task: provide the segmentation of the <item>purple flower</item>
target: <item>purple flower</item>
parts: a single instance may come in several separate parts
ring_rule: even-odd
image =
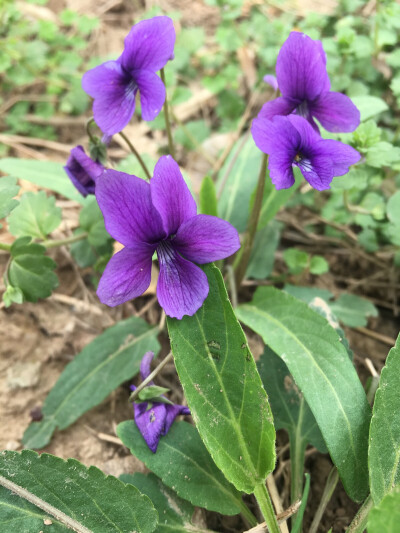
[[[160,270],[157,288],[158,301],[168,315],[180,319],[185,315],[192,315],[200,308],[208,294],[209,288],[206,274],[192,262],[203,264],[228,257],[240,248],[238,233],[229,223],[214,216],[196,214],[196,204],[184,180],[177,164],[171,156],[162,156],[156,164],[153,177],[149,183],[137,177],[113,170],[106,170],[96,185],[96,197],[104,217],[106,229],[114,239],[126,246],[111,258],[100,280],[97,293],[101,302],[113,307],[140,295],[148,288],[151,278],[152,255],[157,251]]]
[[[108,61],[85,73],[82,80],[82,86],[85,92],[94,98],[93,111],[95,121],[102,131],[108,135],[112,135],[121,131],[129,122],[135,110],[135,98],[138,91],[140,95],[142,118],[147,121],[153,120],[160,112],[164,103],[166,94],[164,85],[156,72],[165,66],[168,60],[172,58],[175,41],[175,32],[172,20],[166,16],[159,16],[151,19],[142,21],[132,27],[126,39],[123,54],[115,61]]]
[[[71,154],[64,169],[70,179],[79,192],[85,197],[90,194],[94,194],[95,190],[95,183],[98,177],[103,173],[104,169],[103,165],[91,159],[85,152],[82,146],[79,145],[71,150]]]
[[[333,132],[350,132],[356,129],[360,122],[360,113],[349,97],[340,93],[330,91],[330,81],[326,69],[326,57],[320,41],[315,41],[303,33],[291,32],[288,38],[283,45],[278,55],[276,67],[277,82],[282,95],[274,100],[265,103],[260,112],[259,117],[270,119],[277,115],[287,115],[294,113],[307,119],[316,131],[320,131],[314,120],[315,117],[326,130]]]
[[[274,75],[268,74],[263,77],[263,81],[272,87],[273,90],[276,91],[279,89],[277,79]]]
[[[253,119],[252,130],[253,138],[258,148],[265,153],[269,154],[268,166],[271,179],[277,190],[291,187],[294,183],[293,166],[298,166],[304,177],[312,187],[318,190],[330,189],[330,184],[334,176],[340,176],[347,173],[350,165],[357,163],[360,159],[360,155],[355,149],[339,141],[322,139],[304,118],[295,115],[291,115],[287,117],[277,116],[270,120],[259,118]]]
[[[139,403],[133,403],[135,421],[138,428],[151,451],[155,453],[157,449],[160,438],[167,434],[177,416],[182,415],[190,415],[190,410],[184,406],[166,403],[160,403],[155,401],[151,402],[144,401]],[[154,352],[147,352],[142,359],[140,369],[142,380],[146,379],[149,375],[151,362],[154,356]],[[131,385],[131,391],[137,390],[135,386]],[[148,385],[154,385],[153,380]]]

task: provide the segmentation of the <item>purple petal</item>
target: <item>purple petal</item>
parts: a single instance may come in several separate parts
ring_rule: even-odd
[[[162,435],[166,435],[177,416],[182,415],[191,415],[189,408],[179,405],[175,405],[165,404],[166,410],[165,426]]]
[[[354,148],[341,142],[333,140],[320,140],[316,147],[318,151],[318,155],[329,157],[333,164],[333,176],[341,176],[347,173],[351,165],[355,164],[360,160],[361,156]]]
[[[310,160],[304,160],[300,163],[298,165],[304,177],[313,188],[320,191],[325,190],[330,188],[330,184],[333,178],[333,166],[332,161],[329,157],[317,155]]]
[[[320,46],[305,34],[296,32],[291,32],[288,38],[283,45],[278,55],[276,67],[276,71],[279,88],[284,97],[291,98],[302,101],[306,100],[310,101],[315,99],[324,89],[327,85],[328,76],[323,57],[321,57]]]
[[[82,80],[82,86],[85,92],[94,98],[93,111],[94,118],[100,129],[108,135],[113,135],[121,131],[129,122],[135,110],[135,96],[137,91],[137,87],[133,79],[124,72],[119,62],[115,61],[109,61],[85,73]]]
[[[154,353],[150,351],[145,353],[141,361],[140,368],[141,376],[142,380],[144,380],[150,375],[151,369],[151,363],[154,357]],[[153,382],[149,383],[153,385]]]
[[[265,153],[270,154],[281,152],[286,153],[292,161],[296,154],[301,142],[301,137],[296,129],[286,117],[275,116],[273,120],[269,120],[262,118],[257,118],[253,120],[251,130],[254,141],[258,148]]]
[[[178,253],[172,246],[170,242],[165,241],[157,247],[157,252],[160,265],[160,270],[157,288],[157,294],[159,302],[168,316],[174,317],[180,319],[185,315],[192,316],[200,308],[207,296],[209,291],[207,276],[199,267],[181,257]]]
[[[290,188],[295,182],[292,165],[293,158],[289,157],[286,153],[282,152],[277,152],[279,153],[274,153],[269,156],[268,164],[269,174],[272,182],[277,190]]]
[[[333,92],[329,92],[321,95],[316,101],[312,103],[311,112],[326,130],[333,132],[350,132],[355,130],[360,123],[360,113],[349,97],[341,93]]]
[[[165,86],[158,75],[148,70],[134,71],[135,81],[139,89],[140,94],[141,110],[143,120],[148,121],[152,121],[161,111],[165,100],[166,94]]]
[[[259,113],[257,118],[263,118],[271,120],[274,116],[279,115],[288,115],[294,111],[296,107],[300,102],[287,99],[283,97],[279,97],[271,101],[266,102],[261,109]]]
[[[141,69],[148,69],[154,71],[160,70],[173,57],[174,47],[176,37],[173,22],[168,16],[158,16],[147,20],[144,20],[134,25],[125,39],[125,47],[123,53],[120,58],[122,65],[125,70],[130,71]]]
[[[240,242],[237,230],[226,221],[214,216],[206,215],[197,215],[185,221],[179,228],[175,238],[172,242],[175,249],[188,260],[201,264],[208,263],[228,257],[237,251],[240,247]]]
[[[299,152],[312,150],[316,143],[318,143],[322,140],[320,136],[314,129],[306,119],[300,116],[296,115],[290,115],[287,119],[295,128],[298,132],[300,136],[300,144],[298,148]]]
[[[161,156],[154,168],[154,175],[150,182],[151,195],[152,203],[161,216],[166,234],[169,235],[175,234],[182,223],[196,215],[197,210],[195,202],[185,182],[178,165],[171,156]]]
[[[106,170],[96,184],[96,198],[103,214],[106,228],[112,237],[126,246],[134,246],[140,242],[155,243],[165,237],[161,217],[154,208],[152,203],[149,183],[137,177],[113,170]]]
[[[124,248],[113,256],[108,263],[98,285],[97,294],[101,302],[111,307],[114,307],[143,294],[150,284],[151,278],[151,274],[152,256],[156,247],[143,243],[139,243],[131,248]]]
[[[151,451],[155,453],[157,449],[160,438],[164,431],[166,419],[166,409],[164,404],[154,403],[152,407],[147,411],[148,403],[144,402],[139,404],[134,404],[134,412],[135,422],[139,430]]]
[[[82,146],[77,146],[71,150],[71,154],[64,169],[72,182],[77,189],[83,196],[87,196],[89,194],[94,194],[95,190],[95,180],[101,175],[105,169],[101,164],[91,159],[85,152]]]
[[[277,78],[273,75],[268,74],[263,77],[263,81],[272,87],[274,91],[277,91],[279,87],[278,86]]]

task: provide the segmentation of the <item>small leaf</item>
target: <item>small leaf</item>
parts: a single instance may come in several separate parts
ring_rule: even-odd
[[[123,474],[119,479],[125,483],[130,483],[136,487],[141,493],[148,496],[157,510],[160,520],[154,533],[186,533],[189,531],[192,533],[204,533],[204,530],[192,525],[191,519],[194,512],[194,508],[191,503],[180,498],[170,489],[163,484],[155,475],[151,474],[145,475],[141,473]]]
[[[324,257],[317,255],[316,255],[311,258],[310,265],[310,272],[315,275],[318,275],[323,274],[329,271],[329,264],[325,259]]]
[[[42,448],[47,445],[54,431],[57,427],[62,430],[70,425],[89,409],[97,405],[122,383],[136,375],[139,370],[141,358],[146,351],[159,352],[159,344],[157,340],[158,329],[149,327],[142,319],[135,317],[131,318],[120,322],[108,329],[84,348],[64,370],[46,399],[42,407],[43,419],[39,422],[32,422],[25,432],[23,438],[24,446],[32,448]]]
[[[47,504],[52,506],[91,531],[106,533],[132,533],[132,527],[139,533],[151,533],[156,529],[157,513],[148,497],[140,493],[138,489],[129,484],[127,485],[112,476],[107,476],[96,467],[87,467],[73,459],[65,460],[48,454],[39,455],[31,450],[25,450],[20,453],[6,450],[0,454],[0,474],[17,486],[26,490]],[[15,508],[12,512],[6,506],[6,502],[10,500],[10,493],[2,491],[2,498],[0,504],[0,524],[10,520],[20,519],[16,531],[38,531],[43,530],[43,521],[39,523],[37,515],[43,517],[43,512],[35,507],[36,515],[32,516],[33,510],[31,505],[22,506],[18,496],[14,495]],[[50,528],[60,532],[65,530],[59,526],[59,521],[55,520],[57,528]]]
[[[117,427],[117,434],[122,441],[138,459],[144,462],[147,467],[159,477],[181,497],[197,506],[228,515],[238,514],[243,506],[241,495],[227,480],[213,462],[200,437],[195,427],[185,422],[174,423],[169,433],[161,438],[155,454],[149,449],[133,420],[120,423]]]
[[[400,161],[400,148],[395,146],[387,142],[384,141],[377,143],[370,148],[369,148],[366,154],[366,163],[371,166],[376,168],[380,168],[386,166],[390,166],[392,163]]]
[[[329,304],[332,311],[337,318],[345,325],[351,327],[364,327],[367,323],[367,317],[371,316],[375,317],[378,316],[378,312],[375,306],[368,300],[358,296],[344,293],[335,301]]]
[[[30,237],[21,237],[13,243],[11,250],[12,259],[8,269],[8,281],[15,289],[19,289],[23,294],[25,300],[35,302],[40,298],[45,298],[49,296],[54,288],[58,286],[58,280],[56,275],[53,271],[57,265],[51,258],[44,255],[45,251],[44,247],[38,244],[30,243]]]
[[[263,483],[275,465],[275,434],[270,407],[245,336],[234,314],[228,298],[220,270],[211,264],[203,268],[208,277],[209,294],[204,304],[195,315],[178,320],[167,317],[167,324],[176,367],[188,404],[200,435],[215,462],[227,478],[240,491],[251,493],[258,484]]]
[[[372,508],[368,517],[368,527],[367,529],[368,533],[398,533],[400,520],[400,489],[396,488],[393,492],[386,494],[377,507]]]
[[[353,102],[360,112],[361,116],[361,122],[365,121],[374,116],[388,109],[388,106],[385,101],[375,96],[363,95],[351,97]]]
[[[346,350],[335,331],[322,316],[313,311],[304,303],[279,290],[269,287],[259,287],[256,292],[252,302],[240,306],[235,310],[239,319],[261,336],[267,345],[284,360],[314,415],[347,492],[352,499],[359,501],[366,496],[368,489],[367,446],[370,410],[363,388]]]
[[[217,207],[217,199],[216,194],[215,185],[211,177],[207,176],[203,179],[201,186],[199,199],[200,201],[200,213],[214,216],[218,216]]]
[[[34,238],[45,239],[61,222],[61,209],[55,206],[55,197],[47,197],[44,191],[36,193],[29,192],[24,194],[20,199],[20,203],[8,217],[8,224],[10,233],[17,237],[28,235]]]
[[[140,391],[138,396],[140,400],[145,401],[154,399],[170,391],[171,390],[167,388],[154,385],[151,385],[146,387]]]
[[[8,285],[6,290],[3,294],[3,299],[5,306],[5,307],[9,307],[12,303],[15,303],[22,304],[24,300],[24,296],[21,290],[17,287],[13,287],[12,285]]]
[[[19,187],[15,178],[9,176],[7,177],[2,177],[0,180],[0,219],[5,217],[18,205],[18,201],[14,197],[19,192]],[[2,227],[0,224],[0,228]]]
[[[293,274],[299,274],[307,268],[309,264],[309,254],[301,250],[294,248],[290,248],[283,251],[283,256],[284,260],[288,267],[290,272]]]
[[[369,464],[371,495],[376,506],[394,487],[400,486],[400,397],[399,393],[400,385],[400,334],[395,345],[389,352],[385,366],[381,373],[379,387],[376,393],[370,429],[369,444]]]

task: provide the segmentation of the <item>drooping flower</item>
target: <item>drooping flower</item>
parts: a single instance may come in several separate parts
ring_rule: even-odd
[[[96,185],[96,197],[104,218],[107,232],[126,247],[111,258],[100,280],[97,293],[102,302],[113,307],[140,295],[148,288],[151,278],[152,255],[157,251],[160,270],[157,287],[158,301],[168,315],[180,319],[185,315],[191,316],[200,308],[208,294],[209,287],[206,274],[193,263],[203,264],[229,257],[240,248],[238,232],[229,223],[214,216],[196,214],[196,204],[184,180],[177,164],[171,156],[162,156],[156,164],[153,177],[149,183],[137,177],[113,170],[106,170]]]
[[[294,115],[285,116],[277,116],[270,120],[259,118],[254,119],[251,130],[254,141],[260,150],[269,155],[268,166],[271,179],[277,190],[291,187],[295,181],[293,171],[293,166],[298,166],[302,174],[312,187],[318,190],[329,189],[333,177],[347,174],[350,165],[357,163],[360,159],[360,154],[353,148],[339,141],[322,139],[304,118]]]
[[[155,453],[157,449],[160,438],[167,434],[177,416],[182,415],[190,415],[190,411],[187,407],[180,405],[168,403],[163,403],[155,401],[143,401],[138,403],[133,403],[135,423],[151,451]],[[147,352],[142,359],[140,369],[142,380],[146,379],[149,375],[151,362],[154,356],[154,352]],[[137,390],[135,386],[131,385],[131,391]],[[153,386],[153,380],[148,384]]]
[[[142,118],[147,121],[153,120],[160,112],[164,103],[166,93],[164,85],[156,72],[165,66],[168,60],[172,59],[175,41],[175,32],[172,20],[166,16],[160,16],[142,21],[133,26],[125,40],[125,46],[122,54],[116,61],[108,61],[85,73],[82,80],[82,86],[85,92],[94,98],[93,110],[94,118],[97,124],[104,133],[111,136],[119,132],[128,124],[134,113],[136,94],[139,90],[140,96]]]
[[[82,146],[79,145],[72,149],[66,165],[64,169],[71,181],[79,192],[85,197],[90,194],[95,194],[95,183],[97,179],[105,170],[102,164],[96,161],[93,161],[85,152]]]
[[[318,120],[325,129],[332,132],[350,132],[356,129],[360,122],[360,113],[349,97],[341,93],[330,91],[330,81],[326,69],[326,57],[320,41],[315,41],[303,33],[291,32],[278,54],[276,69],[277,82],[282,96],[265,103],[260,112],[259,117],[270,119],[277,115],[287,115],[294,113],[307,119],[316,131],[319,131],[314,118]]]

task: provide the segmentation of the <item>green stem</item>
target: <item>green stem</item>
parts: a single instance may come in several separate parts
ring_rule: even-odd
[[[310,528],[309,533],[317,533],[318,527],[327,506],[331,498],[334,491],[339,480],[338,472],[336,467],[333,467],[329,473],[322,497],[315,515]]]
[[[157,376],[167,363],[173,360],[173,355],[171,351],[159,364],[149,375],[146,379],[142,381],[138,387],[132,392],[129,398],[129,402],[133,402],[139,394],[146,386],[150,382]]]
[[[237,259],[234,264],[236,285],[238,289],[245,275],[250,258],[257,228],[262,205],[268,158],[268,156],[264,154],[262,159],[255,196],[253,208],[249,220],[247,232],[240,252]]]
[[[169,109],[168,104],[167,93],[166,95],[164,105],[164,111],[165,121],[168,139],[169,149],[171,155],[175,160],[175,152],[172,135],[169,114]],[[165,75],[163,67],[160,71],[161,79],[166,89]]]
[[[254,495],[257,501],[266,523],[269,533],[281,533],[268,491],[264,482],[256,487],[254,491]]]
[[[291,476],[291,503],[293,503],[302,497],[303,487],[304,461],[305,455],[306,441],[301,436],[301,430],[304,411],[304,398],[300,403],[299,416],[297,424],[296,434],[290,439],[290,454]]]
[[[356,515],[348,528],[347,527],[346,533],[363,533],[366,528],[368,520],[368,515],[374,504],[370,495],[366,499]]]
[[[86,123],[86,131],[88,136],[92,142],[95,142],[95,138],[92,133],[91,130],[91,126],[96,123],[93,117],[91,117]]]
[[[49,240],[40,242],[39,244],[47,248],[48,249],[57,247],[74,243],[84,239],[87,238],[88,234],[87,232],[83,232],[64,239],[56,240]]]
[[[0,241],[0,250],[10,251],[11,247],[11,245],[6,243],[1,243]]]
[[[146,175],[148,180],[152,179],[151,178],[151,175],[146,165],[141,157],[127,136],[121,131],[119,134],[124,140],[127,144],[132,153],[134,154],[140,164]]]

